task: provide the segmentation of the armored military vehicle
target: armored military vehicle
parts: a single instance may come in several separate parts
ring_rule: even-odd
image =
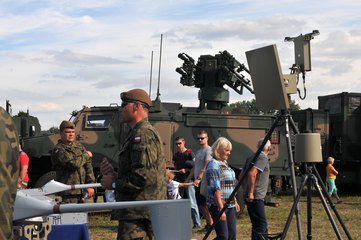
[[[229,162],[235,167],[243,167],[246,158],[256,151],[256,144],[259,138],[264,137],[273,122],[273,118],[269,116],[261,115],[248,116],[244,115],[235,115],[222,113],[202,112],[197,112],[197,108],[185,108],[176,103],[155,103],[161,110],[150,114],[149,119],[159,132],[163,142],[164,151],[168,167],[172,167],[172,156],[177,150],[175,143],[175,136],[184,136],[187,142],[187,146],[195,150],[199,147],[196,139],[199,131],[204,130],[208,131],[210,143],[214,142],[220,136],[226,137],[232,141],[233,145],[233,150]],[[117,154],[129,128],[121,120],[121,108],[117,106],[98,106],[94,107],[85,107],[76,113],[70,120],[73,121],[76,127],[77,139],[89,150],[93,152],[93,164],[96,175],[99,172],[99,165],[103,157],[106,157],[115,163],[117,159]],[[51,167],[50,154],[59,138],[59,134],[47,134],[30,137],[23,138],[24,149],[28,154],[30,158],[29,176],[30,180],[29,186],[39,187],[54,177]],[[280,128],[273,133],[272,138],[273,150],[270,156],[272,163],[272,173],[275,175],[287,175],[288,162],[286,149],[280,146],[286,146]]]

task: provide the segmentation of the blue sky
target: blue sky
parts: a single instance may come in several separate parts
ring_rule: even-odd
[[[303,108],[317,108],[317,96],[345,92],[361,92],[361,18],[359,14],[361,3],[355,0],[343,1],[272,1],[211,0],[205,1],[172,1],[145,0],[131,1],[105,0],[101,1],[83,0],[74,1],[66,0],[60,1],[2,0],[0,4],[0,69],[1,89],[0,101],[4,107],[7,99],[11,101],[13,108],[13,114],[29,109],[30,114],[38,117],[44,130],[57,125],[64,119],[68,119],[73,110],[80,110],[82,106],[107,105],[120,102],[118,93],[137,87],[149,90],[151,52],[154,52],[152,95],[154,100],[157,87],[160,35],[163,34],[163,44],[160,92],[162,101],[180,102],[185,106],[196,106],[198,89],[182,86],[179,82],[180,76],[174,69],[181,66],[182,61],[176,56],[183,51],[197,60],[200,55],[216,55],[219,51],[228,50],[239,62],[247,64],[245,52],[252,49],[273,44],[277,45],[283,72],[287,74],[294,61],[293,43],[283,42],[286,36],[294,37],[318,29],[321,34],[311,41],[312,63],[312,71],[306,74],[307,94],[306,100],[301,100],[296,96],[291,96]],[[253,97],[249,94],[240,95],[230,90],[230,102],[248,100]]]

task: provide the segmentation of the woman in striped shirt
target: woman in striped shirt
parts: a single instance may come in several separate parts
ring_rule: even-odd
[[[207,189],[208,193],[207,198],[207,205],[214,221],[216,217],[217,217],[229,197],[235,188],[236,182],[235,173],[228,165],[227,161],[232,149],[232,145],[230,141],[223,137],[219,137],[212,146],[212,158],[209,162],[206,169]],[[230,203],[226,206],[226,210],[222,214],[220,220],[215,226],[215,230],[217,235],[216,239],[235,240],[236,238],[236,212],[240,212],[240,208],[235,198],[230,201]]]

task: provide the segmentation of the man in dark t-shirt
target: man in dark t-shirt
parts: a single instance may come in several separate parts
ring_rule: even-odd
[[[185,139],[182,137],[177,137],[176,140],[176,144],[178,148],[178,152],[175,153],[172,160],[174,164],[175,168],[178,172],[176,172],[175,180],[182,183],[192,179],[187,179],[191,170],[193,167],[195,159],[195,154],[189,149],[185,147]]]
[[[185,148],[185,139],[182,137],[176,137],[175,141],[179,151],[175,153],[172,159],[175,167],[176,173],[175,180],[179,182],[184,183],[192,181],[189,177],[190,172],[193,167],[195,159],[195,154],[189,149]],[[179,193],[182,198],[189,198],[191,203],[191,213],[193,221],[193,228],[200,228],[201,223],[200,220],[199,212],[196,200],[195,194],[195,190],[194,185],[186,188],[180,188]]]

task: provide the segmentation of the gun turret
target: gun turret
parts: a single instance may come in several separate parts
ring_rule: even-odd
[[[193,86],[194,84],[194,77],[193,75],[195,66],[194,63],[194,59],[192,58],[188,55],[184,53],[181,53],[177,55],[180,59],[184,61],[182,67],[176,69],[177,72],[182,75],[180,81],[182,85]]]
[[[229,92],[222,86],[227,85],[239,94],[243,94],[243,88],[248,89],[252,94],[251,82],[243,75],[239,73],[245,70],[249,75],[249,71],[245,66],[239,62],[227,51],[224,51],[214,56],[208,55],[202,55],[200,56],[196,65],[194,64],[194,60],[188,55],[184,53],[179,54],[178,57],[184,61],[184,62],[181,68],[177,68],[176,71],[182,75],[180,81],[182,85],[193,86],[200,88],[198,96],[200,102],[199,109],[201,111],[205,109],[218,110],[222,109],[229,101]]]

